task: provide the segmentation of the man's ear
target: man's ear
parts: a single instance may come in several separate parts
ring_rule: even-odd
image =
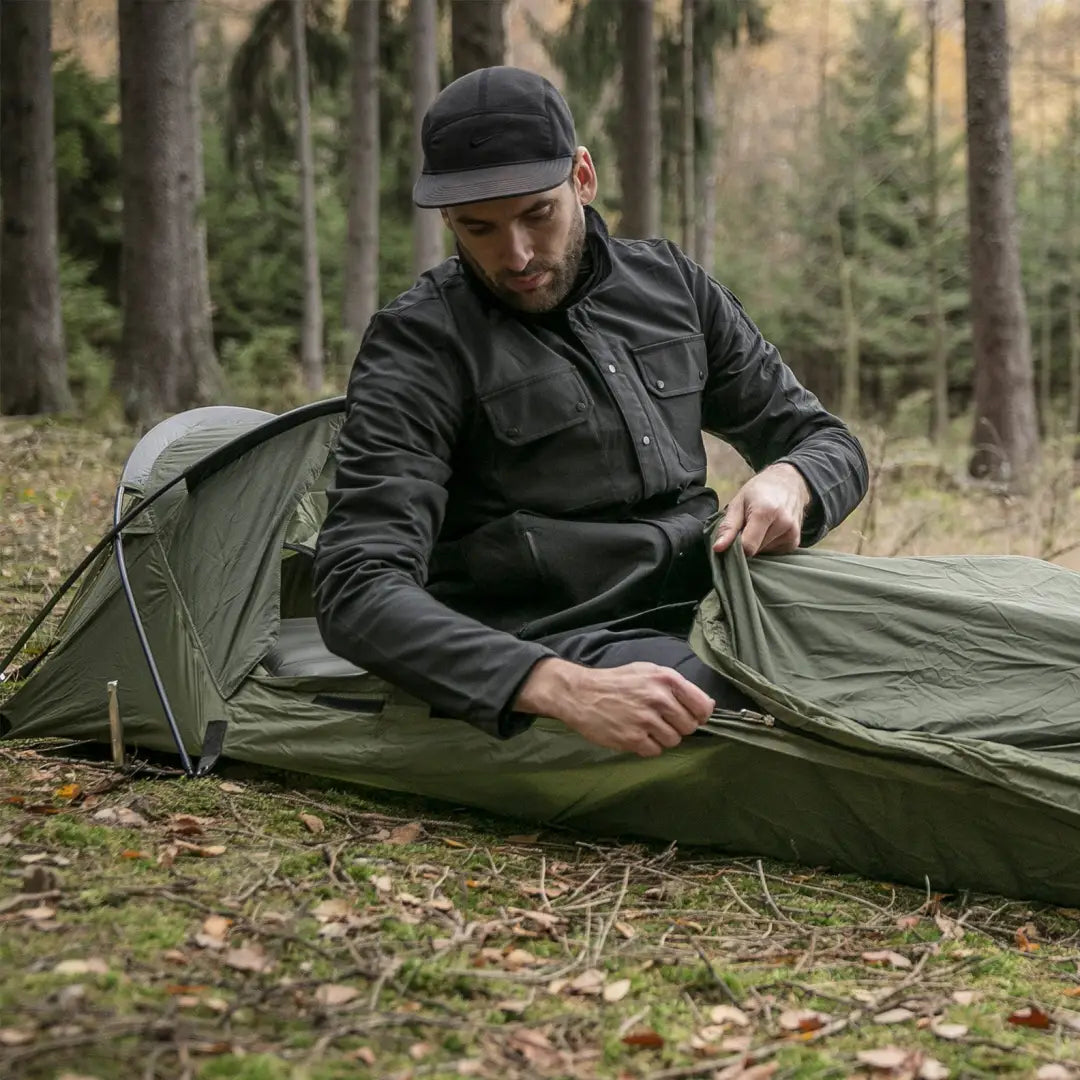
[[[597,193],[598,183],[594,164],[587,148],[579,145],[576,150],[572,173],[575,190],[582,206],[587,205],[595,199]]]

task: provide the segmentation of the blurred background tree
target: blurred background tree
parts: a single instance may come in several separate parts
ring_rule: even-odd
[[[508,62],[539,69],[564,90],[600,173],[599,207],[618,234],[670,236],[742,298],[751,314],[813,390],[844,415],[942,439],[958,425],[972,430],[977,365],[970,313],[964,90],[964,0],[460,0],[160,0],[149,7],[187,11],[179,78],[199,98],[186,113],[202,138],[186,141],[174,199],[186,246],[172,282],[153,286],[176,299],[143,307],[179,325],[176,390],[133,409],[135,305],[123,310],[122,251],[153,233],[149,225],[125,224],[124,78],[143,78],[146,56],[119,57],[118,11],[137,21],[151,18],[138,0],[53,0],[52,29],[58,293],[74,408],[95,413],[124,400],[135,423],[203,399],[242,401],[273,408],[340,389],[366,320],[444,251],[445,235],[436,216],[427,234],[416,229],[410,190],[417,167],[416,118],[436,89],[478,64]],[[1080,427],[1080,209],[1076,170],[1080,137],[1075,48],[1080,12],[1065,0],[1014,0],[1009,4],[1017,197],[1021,278],[1030,310],[1041,431],[1050,436]],[[25,362],[6,349],[2,409],[34,412],[41,406],[12,393]],[[296,25],[302,25],[309,78],[298,81]],[[199,226],[205,230],[207,296],[199,293]],[[303,82],[308,92],[308,137],[300,140]],[[302,145],[310,144],[311,169],[305,186]],[[5,101],[11,100],[12,67],[5,64]],[[323,310],[322,328],[311,316],[317,299]],[[212,319],[199,338],[199,311]]]

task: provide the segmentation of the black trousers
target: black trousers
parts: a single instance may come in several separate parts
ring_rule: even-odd
[[[642,661],[673,668],[715,700],[717,709],[758,709],[757,705],[721,675],[698,658],[685,639],[670,632],[643,627],[625,629],[592,628],[567,632],[542,639],[543,643],[554,650],[561,658],[590,667],[611,668]]]

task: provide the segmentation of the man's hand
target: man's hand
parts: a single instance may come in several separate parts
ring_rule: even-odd
[[[715,705],[713,699],[674,669],[643,661],[613,668],[588,668],[553,657],[538,662],[522,686],[514,705],[515,710],[556,718],[594,744],[647,757],[658,756],[664,749],[673,747],[708,719]]]
[[[730,546],[741,530],[741,543],[747,557],[765,553],[781,554],[793,551],[798,547],[805,513],[810,499],[810,491],[801,473],[787,462],[769,466],[748,480],[728,504],[713,546],[714,552],[722,552]]]

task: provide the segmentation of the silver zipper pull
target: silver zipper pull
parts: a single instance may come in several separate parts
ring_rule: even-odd
[[[739,720],[764,726],[771,727],[775,726],[775,719],[771,714],[759,712],[748,709],[733,710],[723,709],[716,709],[711,714],[711,719],[734,720]]]

